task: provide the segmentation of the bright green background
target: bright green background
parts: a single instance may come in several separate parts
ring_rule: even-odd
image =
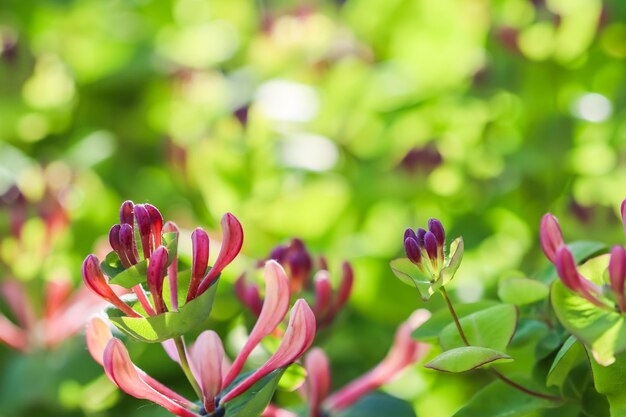
[[[81,261],[116,220],[118,205],[125,199],[150,202],[186,230],[199,225],[215,230],[222,214],[229,210],[241,220],[246,234],[242,257],[230,268],[220,289],[214,317],[224,335],[240,311],[229,286],[240,273],[292,235],[304,238],[314,253],[325,253],[337,270],[342,259],[352,260],[357,274],[353,296],[331,336],[321,334],[331,358],[337,387],[379,361],[391,342],[394,327],[422,302],[392,275],[387,261],[400,255],[403,228],[425,224],[429,217],[441,218],[450,237],[464,236],[467,253],[453,285],[455,299],[466,302],[495,297],[496,280],[520,272],[528,274],[545,264],[537,242],[539,218],[548,210],[558,215],[569,239],[623,241],[615,212],[626,189],[626,125],[622,103],[626,102],[626,3],[619,0],[350,0],[346,1],[142,0],[1,0],[0,5],[0,194],[16,183],[32,203],[39,202],[47,186],[68,210],[72,226],[54,242],[51,256],[41,259],[35,249],[41,239],[41,223],[32,212],[24,236],[27,244],[17,251],[7,228],[6,209],[2,219],[4,276],[17,276],[34,288],[54,274],[70,275],[78,284]],[[115,393],[77,340],[52,353],[21,359],[0,346],[0,393],[0,416],[158,416],[161,410]],[[386,390],[413,402],[420,416],[448,417],[480,387],[480,378],[440,375],[416,366]],[[131,355],[154,376],[187,393],[180,373],[157,347],[131,346]],[[37,402],[44,397],[69,409],[68,414]],[[52,372],[51,361],[62,369],[51,383],[41,376]],[[30,403],[31,409],[5,415],[6,409]],[[412,149],[415,163],[401,162]]]

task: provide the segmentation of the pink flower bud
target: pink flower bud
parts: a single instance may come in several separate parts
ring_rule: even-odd
[[[318,320],[322,321],[327,313],[332,313],[332,288],[328,271],[322,270],[317,272],[314,278],[315,292],[315,302],[313,310]]]
[[[163,407],[173,414],[180,417],[197,417],[197,415],[170,398],[151,387],[142,377],[132,362],[124,345],[117,339],[113,338],[109,342],[104,350],[103,359],[105,371],[110,380],[126,393],[137,398],[151,401]]]
[[[236,217],[229,213],[223,216],[221,223],[223,232],[223,238],[221,247],[216,261],[212,268],[200,285],[198,291],[198,295],[203,293],[214,281],[225,267],[232,262],[239,253],[243,243],[243,229]]]
[[[153,298],[156,310],[159,314],[164,313],[167,309],[162,295],[164,279],[166,274],[167,269],[168,257],[169,255],[167,249],[163,246],[159,246],[154,252],[150,258],[147,273],[147,283]]]
[[[571,290],[578,293],[594,304],[600,306],[604,305],[593,295],[599,293],[599,291],[595,285],[578,273],[576,263],[569,249],[565,246],[562,246],[557,249],[555,257],[555,265],[558,275],[565,286]]]
[[[541,245],[545,255],[552,263],[556,263],[556,252],[560,247],[565,245],[563,239],[561,230],[558,221],[555,216],[549,213],[543,216],[540,227],[540,235]]]
[[[264,271],[264,276],[266,283],[266,295],[260,315],[245,344],[239,353],[234,362],[224,381],[224,386],[228,386],[240,372],[246,360],[252,351],[260,342],[264,337],[272,333],[284,318],[289,307],[290,296],[289,287],[289,281],[283,268],[275,261],[270,260],[266,263]]]
[[[119,231],[119,237],[122,254],[120,254],[120,258],[123,264],[126,262],[126,264],[133,265],[137,264],[139,260],[134,234],[134,229],[132,225],[126,224],[122,224]]]
[[[112,249],[116,252],[120,259],[124,267],[127,268],[131,266],[131,264],[128,259],[122,247],[120,239],[120,232],[121,226],[118,224],[112,226],[109,232],[109,242]]]
[[[83,280],[86,286],[97,295],[106,300],[130,317],[142,317],[140,315],[122,301],[115,293],[110,286],[100,267],[98,259],[95,255],[88,255],[84,262],[82,269]]]
[[[154,206],[149,204],[144,204],[149,216],[151,224],[151,240],[152,248],[156,248],[162,245],[162,241],[161,235],[163,224],[163,218],[161,214],[158,209]]]
[[[626,311],[626,299],[624,293],[624,286],[626,279],[626,250],[621,246],[617,245],[612,248],[610,258],[608,269],[611,287],[617,298],[618,303],[622,311]]]
[[[245,275],[242,275],[236,282],[234,287],[236,295],[239,299],[254,315],[258,317],[261,312],[263,304],[263,300],[261,298],[257,284],[249,284],[246,280]]]
[[[314,348],[307,354],[305,361],[305,368],[308,374],[307,386],[306,384],[308,398],[307,398],[310,408],[310,415],[313,417],[319,417],[321,405],[328,395],[330,390],[331,381],[329,361],[322,349],[318,348]]]
[[[201,388],[204,398],[204,407],[207,412],[212,413],[215,409],[215,399],[221,391],[222,387],[222,369],[224,358],[224,349],[221,341],[218,335],[212,331],[206,331],[201,333],[190,350],[190,361],[193,373]]]
[[[269,358],[267,362],[240,383],[223,397],[222,402],[227,402],[241,394],[247,390],[258,381],[275,370],[286,366],[292,363],[305,353],[312,343],[315,337],[316,325],[315,317],[312,311],[304,299],[300,299],[295,302],[290,315],[290,320],[282,340],[276,352]]]
[[[352,267],[350,263],[345,260],[342,265],[342,269],[343,273],[342,278],[337,294],[335,309],[337,311],[341,309],[345,305],[349,298],[352,291],[354,280],[354,272]]]
[[[192,242],[192,259],[191,280],[187,297],[187,301],[195,298],[197,294],[197,289],[205,275],[207,270],[209,258],[209,247],[210,243],[208,234],[202,228],[198,227],[194,231],[191,236]]]
[[[145,259],[149,259],[154,249],[152,239],[152,222],[148,211],[145,206],[141,204],[137,204],[134,208],[134,213],[141,240],[143,255]]]
[[[179,307],[178,302],[178,255],[173,260],[168,268],[168,278],[170,289],[170,294],[172,309],[177,312]],[[173,221],[169,221],[164,224],[162,229],[162,233],[176,233],[177,240],[180,233],[177,225]]]
[[[120,210],[120,225],[127,224],[131,226],[134,226],[134,216],[133,212],[134,210],[134,205],[132,201],[128,200],[121,205]]]
[[[620,212],[625,234],[626,234],[626,199],[624,199],[621,204],[620,208]]]

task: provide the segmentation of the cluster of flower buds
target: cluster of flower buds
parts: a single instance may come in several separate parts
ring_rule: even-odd
[[[258,346],[264,337],[272,333],[280,324],[288,312],[290,297],[288,279],[282,267],[276,262],[270,261],[265,265],[264,274],[266,282],[266,298],[260,315],[246,343],[231,366],[225,355],[223,345],[218,335],[212,331],[204,331],[185,352],[193,374],[202,393],[202,406],[199,406],[156,381],[132,363],[127,350],[121,341],[112,336],[108,326],[102,319],[96,318],[89,325],[87,331],[87,346],[94,359],[103,366],[107,375],[117,386],[130,395],[151,401],[165,408],[176,416],[189,417],[209,416],[214,417],[224,416],[228,403],[248,390],[257,382],[274,371],[286,367],[302,356],[311,345],[315,336],[316,327],[315,318],[309,306],[303,299],[299,299],[291,309],[289,322],[280,344],[275,353],[260,367],[245,377],[235,382],[251,352]],[[181,361],[177,351],[173,351],[164,344],[169,355],[176,361]]]
[[[312,290],[310,279],[314,269],[314,262],[303,241],[299,239],[292,239],[290,244],[279,246],[272,250],[269,258],[281,264],[287,272],[289,277],[289,287],[292,295],[297,296],[306,291],[313,290],[315,297],[313,310],[319,327],[330,325],[349,298],[353,286],[354,274],[351,265],[347,262],[342,263],[342,279],[334,294],[326,260],[322,256],[319,260],[320,269],[313,275],[313,286]],[[248,281],[244,273],[238,280],[235,286],[236,295],[245,306],[254,314],[258,316],[263,302],[257,285]]]
[[[40,314],[30,299],[22,283],[14,280],[8,280],[0,284],[0,292],[15,319],[15,323],[11,321],[4,315],[0,313],[0,342],[18,351],[25,352],[40,348],[52,349],[82,330],[89,317],[93,314],[102,309],[104,304],[87,289],[82,289],[73,294],[71,281],[64,279],[56,279],[47,282],[44,293],[43,309]]]
[[[384,360],[373,369],[332,394],[330,393],[331,383],[330,368],[328,358],[320,348],[314,348],[308,354],[305,360],[305,366],[308,377],[303,392],[308,404],[310,417],[323,417],[329,414],[333,415],[350,407],[367,394],[392,380],[403,370],[423,357],[427,351],[428,345],[412,340],[411,333],[431,316],[427,310],[416,310],[407,321],[400,325],[396,333],[394,343]],[[295,413],[270,405],[264,412],[263,417],[297,417]]]
[[[178,227],[172,222],[163,223],[163,219],[157,208],[149,204],[134,204],[129,200],[122,204],[120,211],[120,223],[113,226],[109,233],[109,240],[112,248],[119,258],[123,268],[130,268],[143,260],[147,261],[147,285],[153,300],[152,305],[141,284],[135,285],[132,289],[145,312],[150,316],[167,312],[167,307],[162,295],[165,276],[169,278],[172,309],[178,309],[177,256],[173,256],[163,244],[164,233],[179,234]],[[202,228],[197,228],[192,234],[193,255],[191,277],[186,301],[191,301],[205,292],[218,278],[222,270],[239,254],[243,241],[243,231],[240,223],[232,214],[228,213],[222,218],[223,239],[219,254],[213,267],[208,269],[209,247],[209,236]],[[82,272],[85,285],[99,296],[112,304],[130,317],[143,317],[118,297],[101,268],[98,258],[92,254],[84,260]],[[140,240],[135,241],[136,230]]]
[[[450,245],[448,257],[446,254],[446,238],[444,228],[439,220],[432,218],[428,221],[428,230],[421,228],[414,230],[410,228],[406,229],[404,235],[404,247],[408,260],[415,265],[424,276],[432,283],[436,282],[443,285],[453,277],[460,264],[463,254],[464,247],[462,238],[455,239]]]
[[[572,253],[565,244],[558,221],[555,216],[549,213],[543,216],[540,227],[540,235],[542,248],[545,255],[555,266],[559,277],[565,286],[599,307],[607,307],[611,302],[607,303],[606,296],[613,301],[619,311],[626,312],[626,298],[624,293],[626,278],[626,249],[620,245],[616,245],[611,249],[608,267],[609,286],[604,288],[596,284],[585,277],[578,271],[576,262]],[[621,216],[626,229],[626,199],[621,206]]]

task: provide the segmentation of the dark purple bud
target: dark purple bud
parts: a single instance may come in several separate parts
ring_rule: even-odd
[[[143,254],[145,259],[149,259],[154,248],[152,247],[151,236],[152,229],[150,215],[144,205],[140,204],[134,206],[134,213],[138,228],[141,239],[142,248]]]
[[[415,240],[417,243],[417,236],[414,230],[410,228],[407,228],[404,233],[404,240],[411,238]]]
[[[437,259],[438,250],[437,239],[434,233],[430,232],[425,233],[424,240],[424,245],[425,249],[428,254],[429,258],[433,261]]]
[[[270,259],[274,260],[280,263],[284,263],[283,262],[287,253],[287,248],[284,246],[277,246],[271,251],[270,255]]]
[[[132,201],[128,200],[121,205],[120,212],[120,224],[128,224],[132,226],[134,225],[134,218],[133,214],[134,210],[134,205]]]
[[[436,219],[432,218],[431,218],[428,223],[428,227],[430,232],[434,234],[436,238],[437,244],[441,247],[444,245],[445,241],[445,234],[444,229],[440,221]]]
[[[405,251],[408,258],[412,262],[417,265],[419,265],[421,261],[421,252],[416,240],[410,237],[404,240]]]
[[[164,279],[166,275],[168,259],[169,254],[166,248],[160,245],[154,252],[150,258],[147,273],[147,283],[153,298],[156,309],[158,313],[162,313],[167,310],[162,295]]]
[[[618,297],[624,297],[624,286],[626,279],[626,250],[621,246],[617,245],[612,248],[610,258],[608,269],[611,287]]]
[[[425,240],[426,230],[422,228],[418,228],[416,234],[417,239],[417,243],[420,247],[420,248],[424,247]]]
[[[119,255],[121,251],[121,247],[119,235],[120,230],[121,226],[117,224],[111,227],[109,234],[109,242],[113,250],[119,254],[117,255]]]
[[[129,224],[122,224],[119,231],[119,238],[120,242],[121,250],[125,255],[131,265],[138,263],[139,259],[134,236],[134,231],[133,227]]]

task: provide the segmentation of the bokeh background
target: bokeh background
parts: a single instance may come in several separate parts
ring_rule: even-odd
[[[626,190],[626,3],[620,0],[358,0],[331,1],[152,0],[0,0],[0,111],[1,279],[15,278],[27,284],[36,307],[41,305],[43,283],[62,275],[80,284],[80,266],[85,254],[100,250],[122,200],[154,203],[165,216],[188,230],[199,225],[219,232],[219,217],[229,210],[241,220],[246,234],[242,257],[226,273],[213,319],[222,332],[236,331],[243,310],[232,294],[233,280],[276,246],[294,236],[304,239],[314,254],[325,254],[336,271],[344,258],[353,262],[357,278],[349,307],[322,341],[331,357],[337,387],[376,364],[391,343],[395,326],[422,304],[415,293],[395,279],[387,263],[401,254],[404,227],[424,225],[429,217],[441,218],[450,237],[464,236],[467,254],[452,288],[459,303],[494,297],[498,279],[515,274],[530,275],[546,266],[538,244],[538,221],[547,210],[558,214],[568,239],[595,239],[612,243],[623,239],[616,212]],[[165,416],[160,409],[120,394],[90,359],[79,336],[52,350],[22,355],[0,345],[0,416]],[[412,402],[419,415],[448,417],[482,386],[480,379],[440,375],[416,365],[385,390]],[[157,346],[132,345],[130,354],[152,375],[185,392],[183,377]],[[426,307],[438,309],[437,299]]]

